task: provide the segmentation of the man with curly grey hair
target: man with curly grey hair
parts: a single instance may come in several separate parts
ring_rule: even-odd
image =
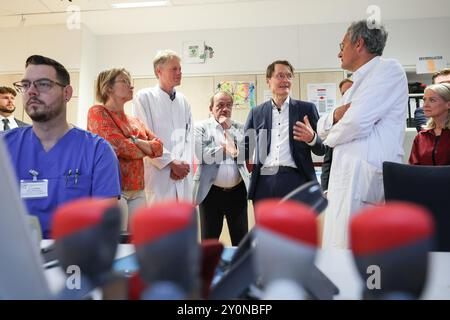
[[[326,145],[334,148],[328,191],[329,206],[325,214],[323,237],[323,247],[348,247],[348,223],[351,216],[364,206],[384,202],[384,195],[382,173],[382,165],[384,161],[401,162],[403,155],[403,142],[406,123],[406,108],[408,101],[408,90],[406,74],[397,60],[381,58],[388,35],[383,25],[372,26],[369,21],[363,20],[351,24],[343,39],[338,56],[341,60],[342,68],[352,72],[353,85],[343,100],[343,105],[336,108],[329,114],[320,119],[318,125],[318,133]]]

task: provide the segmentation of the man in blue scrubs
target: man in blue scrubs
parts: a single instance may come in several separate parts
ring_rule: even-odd
[[[20,194],[26,205],[30,214],[39,217],[44,239],[51,237],[51,220],[56,207],[68,201],[84,197],[118,198],[120,194],[120,175],[118,160],[111,146],[105,140],[98,136],[69,124],[66,118],[66,106],[72,95],[73,90],[70,84],[70,77],[65,67],[50,58],[34,55],[27,58],[24,78],[14,84],[15,88],[23,94],[23,102],[25,111],[32,120],[32,126],[13,129],[3,134],[4,140],[8,148],[20,187]]]

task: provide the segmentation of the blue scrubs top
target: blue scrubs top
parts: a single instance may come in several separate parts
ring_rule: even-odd
[[[4,140],[9,150],[12,163],[15,168],[19,186],[21,180],[33,180],[29,170],[34,170],[38,172],[37,180],[48,179],[48,197],[36,199],[24,199],[29,213],[38,217],[42,228],[44,238],[50,238],[51,220],[55,209],[60,205],[71,200],[84,197],[119,197],[121,193],[119,163],[114,151],[108,142],[99,136],[78,128],[72,128],[47,152],[46,152],[31,126],[13,129],[4,134]]]

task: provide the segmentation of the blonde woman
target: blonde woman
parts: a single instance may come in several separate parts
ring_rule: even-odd
[[[147,156],[152,158],[161,156],[163,148],[162,142],[149,130],[145,126],[141,121],[125,114],[124,109],[124,104],[133,98],[133,88],[130,73],[124,69],[111,69],[102,72],[98,75],[96,87],[96,94],[97,98],[102,104],[92,106],[88,113],[88,130],[101,136],[107,140],[112,146],[119,160],[121,174],[122,202],[126,202],[128,210],[128,216],[129,218],[136,209],[146,204],[144,188],[144,169],[143,158]]]
[[[449,116],[450,104],[450,84],[446,83],[432,84],[425,89],[424,98],[424,104],[423,108],[425,116],[429,118],[424,130],[417,135],[414,141],[409,159],[409,163],[415,165],[450,165],[450,120]]]

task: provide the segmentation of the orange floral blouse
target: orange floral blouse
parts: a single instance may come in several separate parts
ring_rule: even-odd
[[[123,191],[140,190],[144,190],[144,169],[143,158],[147,155],[131,141],[130,137],[133,136],[143,140],[150,140],[156,137],[154,133],[147,129],[145,125],[138,119],[128,116],[122,111],[115,111],[107,110],[103,105],[94,105],[89,110],[88,114],[87,129],[93,133],[97,134],[107,140],[112,146],[119,160],[121,175],[121,187]],[[152,144],[152,150],[162,150],[162,143],[155,140]]]

